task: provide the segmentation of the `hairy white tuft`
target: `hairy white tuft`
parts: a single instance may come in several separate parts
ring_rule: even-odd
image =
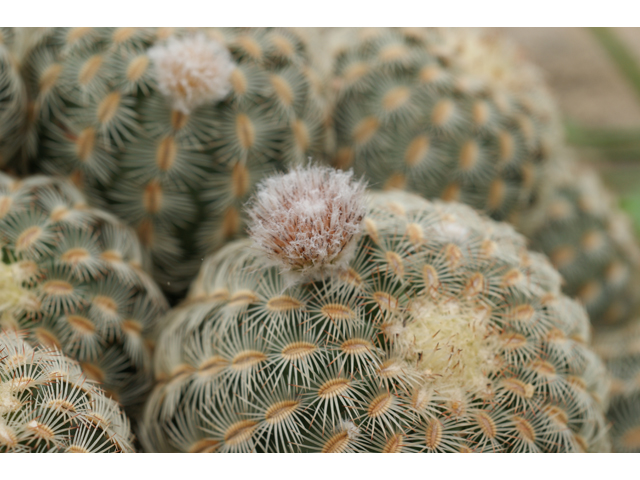
[[[216,102],[221,100],[231,91],[230,76],[236,67],[230,53],[222,44],[215,40],[207,38],[204,33],[182,38],[171,37],[165,43],[154,46],[148,50],[148,55],[154,65],[159,90],[165,95],[171,99],[173,108],[187,114],[197,107],[209,102]]]
[[[322,167],[296,168],[288,174],[282,174],[271,177],[261,183],[248,212],[251,219],[249,232],[256,246],[264,252],[271,263],[280,266],[281,272],[292,274],[297,278],[317,279],[345,268],[353,256],[362,221],[366,213],[365,183],[352,180],[353,172],[344,172]]]

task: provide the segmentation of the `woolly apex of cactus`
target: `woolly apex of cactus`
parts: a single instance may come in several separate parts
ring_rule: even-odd
[[[157,45],[149,49],[148,54],[154,65],[159,90],[172,101],[173,108],[182,112],[188,114],[198,106],[222,100],[231,90],[230,77],[236,66],[232,59],[230,52],[218,41],[206,37],[203,33],[182,38],[171,37],[165,43]]]
[[[282,273],[305,278],[318,278],[346,267],[353,256],[357,239],[361,231],[361,224],[366,212],[365,183],[351,179],[354,173],[338,171],[324,167],[310,166],[306,168],[297,168],[286,174],[274,175],[261,183],[248,211],[251,221],[249,232],[256,246],[266,254],[271,264],[279,266]]]

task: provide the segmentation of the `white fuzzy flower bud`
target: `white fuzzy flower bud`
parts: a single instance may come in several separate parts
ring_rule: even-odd
[[[276,175],[265,180],[260,185],[248,213],[251,219],[249,232],[257,247],[263,251],[272,264],[278,265],[283,273],[293,274],[297,278],[317,279],[346,267],[354,254],[357,241],[361,231],[361,223],[366,213],[365,184],[352,180],[353,172],[344,172],[322,167],[297,168],[287,174]]]
[[[223,99],[231,90],[230,76],[236,67],[229,51],[217,41],[206,37],[202,32],[196,35],[182,38],[171,37],[165,43],[154,46],[148,50],[148,55],[154,64],[156,78],[159,90],[165,95],[171,99],[173,108],[187,114],[197,107],[203,104],[217,102]]]

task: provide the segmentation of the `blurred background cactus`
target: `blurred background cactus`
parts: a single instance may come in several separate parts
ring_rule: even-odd
[[[595,347],[598,354],[605,360],[609,374],[612,378],[611,399],[608,417],[611,423],[610,434],[614,452],[640,452],[640,321],[636,321],[628,325],[601,332],[595,337]]]
[[[87,377],[101,384],[109,396],[117,400],[131,413],[143,402],[152,378],[151,366],[152,340],[157,319],[167,308],[166,300],[145,269],[150,263],[133,231],[110,214],[88,207],[82,194],[67,181],[38,176],[19,181],[0,172],[0,246],[2,257],[0,264],[0,328],[26,332],[26,339],[33,343],[57,349],[78,361]]]
[[[323,452],[404,451],[427,452],[450,451],[607,451],[605,411],[608,393],[604,365],[589,348],[589,321],[583,308],[560,293],[560,278],[543,256],[526,251],[523,238],[507,225],[487,220],[464,205],[431,202],[404,192],[374,193],[370,195],[361,238],[353,237],[356,247],[351,257],[343,258],[337,272],[312,281],[302,272],[297,283],[287,286],[277,267],[264,266],[268,253],[288,264],[290,248],[306,248],[309,264],[318,265],[316,255],[326,244],[348,246],[338,221],[331,221],[334,233],[316,240],[308,233],[320,231],[337,212],[358,211],[341,207],[349,193],[339,200],[321,190],[312,203],[303,193],[312,190],[305,184],[289,189],[286,179],[276,178],[254,202],[251,213],[265,231],[280,228],[279,211],[286,205],[294,211],[295,196],[310,206],[288,224],[289,236],[254,236],[257,248],[248,240],[234,242],[206,261],[185,302],[167,315],[154,358],[158,383],[146,405],[141,438],[144,447],[152,451],[314,451]]]
[[[132,437],[128,421],[116,402],[106,397],[102,391],[86,379],[77,363],[57,351],[42,346],[33,348],[17,333],[0,332],[0,452],[10,452],[23,453],[40,452],[98,453],[133,452]]]
[[[16,31],[12,28],[0,27],[0,170],[15,159],[22,145],[24,138],[27,122],[27,97],[24,83],[20,75],[18,61],[14,52]]]
[[[409,29],[381,29],[355,33],[340,42],[332,63],[331,83],[335,91],[332,106],[333,125],[336,136],[333,164],[341,168],[353,167],[357,175],[365,175],[373,189],[403,188],[428,198],[439,198],[466,203],[496,219],[514,221],[518,213],[528,205],[542,166],[547,162],[555,138],[553,105],[540,88],[521,88],[478,60],[478,43],[453,30]],[[480,68],[483,64],[489,73]]]
[[[612,297],[611,307],[600,320],[595,336],[597,350],[606,361],[613,383],[611,407],[608,414],[614,451],[625,452],[640,452],[640,415],[638,389],[640,332],[637,308],[640,291],[637,280],[637,247],[630,241],[632,230],[616,210],[620,205],[634,220],[636,238],[640,228],[640,30],[636,28],[604,28],[582,29],[560,28],[556,29],[501,29],[500,33],[505,33],[517,41],[530,58],[540,66],[563,112],[567,140],[579,153],[580,165],[572,167],[570,176],[559,182],[564,183],[560,198],[551,202],[565,205],[561,214],[547,224],[546,235],[540,230],[537,238],[549,246],[565,235],[565,245],[556,244],[560,270],[571,284],[585,294],[584,302],[600,311],[607,293]],[[607,194],[592,173],[581,173],[596,168],[606,184],[618,197]],[[589,260],[585,256],[585,247],[590,244],[599,246]],[[610,322],[625,319],[630,320],[626,326],[614,327]],[[593,275],[599,270],[612,273],[605,276]],[[602,270],[611,260],[616,267]]]
[[[595,171],[573,159],[570,151],[565,153],[560,161],[550,166],[543,176],[546,180],[541,186],[537,205],[525,213],[517,224],[517,228],[529,238],[531,248],[546,254],[564,278],[564,293],[579,300],[587,307],[592,323],[604,327],[630,320],[636,313],[640,304],[640,248],[635,237],[631,220],[616,204],[613,196],[604,186]]]
[[[582,165],[589,163],[599,171],[607,186],[619,195],[622,207],[629,212],[636,222],[636,228],[640,227],[639,189],[640,181],[640,50],[640,28],[596,28],[592,29],[566,28],[537,29],[533,28],[488,29],[488,34],[498,34],[510,38],[529,59],[537,65],[562,113],[567,139],[574,149],[578,149]]]
[[[156,276],[163,289],[176,293],[186,288],[206,255],[245,231],[242,207],[256,183],[267,173],[280,170],[321,154],[327,117],[320,85],[309,64],[305,41],[291,29],[216,29],[177,31],[164,29],[100,28],[47,29],[35,35],[22,64],[34,117],[27,147],[33,169],[67,176],[86,193],[91,203],[111,210],[135,228],[144,246],[152,252]]]

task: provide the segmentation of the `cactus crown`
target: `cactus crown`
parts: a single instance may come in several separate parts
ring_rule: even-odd
[[[105,397],[102,391],[86,380],[77,364],[58,352],[48,350],[42,347],[33,350],[19,335],[0,331],[0,452],[133,452],[132,439],[128,421],[115,402]]]
[[[542,256],[526,252],[523,239],[509,227],[481,218],[469,208],[455,204],[434,204],[408,193],[371,193],[363,233],[346,268],[317,280],[288,286],[277,268],[265,268],[265,255],[246,241],[236,242],[206,261],[187,301],[166,318],[155,356],[158,383],[146,406],[141,439],[148,449],[164,451],[566,451],[606,449],[604,407],[606,392],[602,362],[585,346],[589,333],[586,312],[559,292],[559,277]]]

